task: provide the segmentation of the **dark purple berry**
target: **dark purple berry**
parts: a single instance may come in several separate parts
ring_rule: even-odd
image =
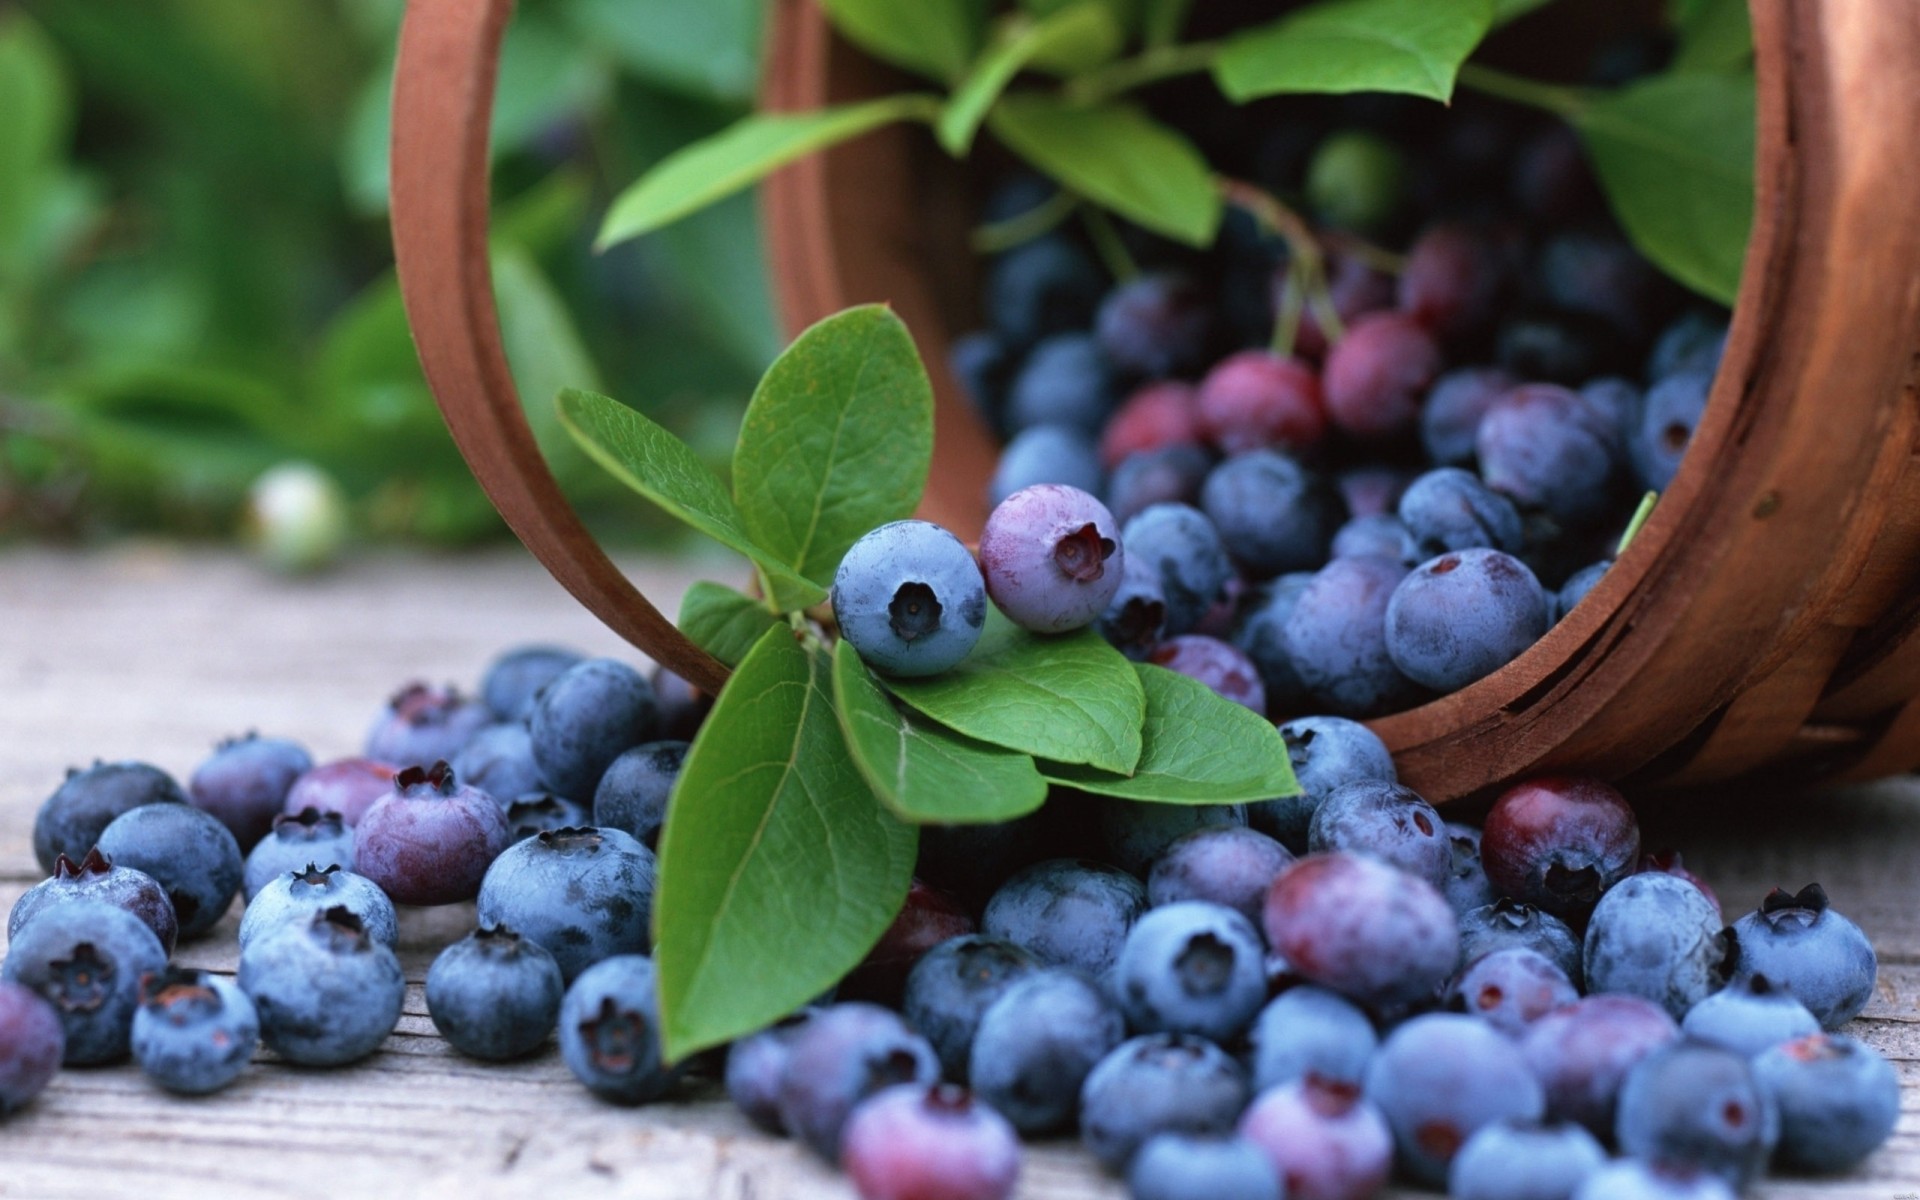
[[[1459,944],[1453,912],[1433,885],[1376,860],[1351,853],[1311,854],[1287,869],[1272,886],[1263,915],[1269,945],[1301,976],[1369,1005],[1404,1005],[1431,998],[1455,968]]]
[[[1489,406],[1477,428],[1475,446],[1482,476],[1489,486],[1514,500],[1522,509],[1543,512],[1565,527],[1589,526],[1607,516],[1614,508],[1615,482],[1621,459],[1620,433],[1611,416],[1600,411],[1567,388],[1550,384],[1532,384],[1511,389]]]
[[[393,791],[367,811],[356,830],[356,869],[400,904],[431,905],[452,903],[475,897],[489,865],[510,844],[505,814],[491,796],[457,782],[450,768],[442,761],[429,768],[409,767],[396,775]]]
[[[36,814],[32,835],[34,853],[42,871],[52,874],[60,854],[78,862],[96,845],[102,832],[114,819],[137,807],[160,803],[186,803],[186,794],[170,776],[153,766],[138,762],[96,763],[86,770],[70,769],[64,782],[43,802]]]
[[[103,902],[131,913],[150,929],[170,956],[178,936],[178,922],[166,891],[147,873],[110,862],[95,846],[78,865],[64,855],[57,857],[52,877],[23,892],[10,911],[6,928],[11,940],[35,914],[47,908],[78,899]]]
[[[1155,907],[1186,901],[1205,901],[1234,909],[1258,925],[1272,881],[1294,861],[1294,856],[1274,839],[1241,824],[1218,824],[1197,828],[1178,837],[1152,862],[1147,883],[1149,903]]]
[[[1493,491],[1472,474],[1459,468],[1441,467],[1415,478],[1398,500],[1397,513],[1421,554],[1428,557],[1482,546],[1516,554],[1524,544],[1524,525],[1510,500]]]
[[[779,1093],[793,1041],[818,1010],[809,1007],[787,1017],[767,1028],[731,1043],[727,1053],[724,1080],[729,1098],[744,1116],[760,1128],[774,1134],[786,1134],[779,1112]]]
[[[305,748],[292,741],[279,738],[262,738],[252,733],[220,742],[213,755],[198,766],[187,785],[191,803],[215,816],[234,834],[244,854],[269,833],[295,780],[315,765]]]
[[[1328,355],[1322,381],[1328,413],[1336,427],[1359,439],[1390,440],[1411,433],[1416,427],[1420,403],[1443,365],[1441,351],[1429,333],[1413,319],[1398,312],[1380,312],[1366,315],[1352,323]]]
[[[302,774],[290,788],[281,811],[296,815],[308,808],[324,813],[339,813],[348,827],[356,827],[367,809],[392,790],[396,767],[364,758],[349,758],[319,765]]]
[[[0,1118],[22,1109],[42,1091],[57,1072],[65,1053],[65,1036],[62,1023],[54,1007],[29,987],[7,980],[0,980]]]
[[[1633,873],[1639,857],[1639,828],[1633,811],[1619,791],[1597,780],[1574,777],[1546,776],[1524,781],[1502,794],[1486,817],[1481,845],[1482,862],[1495,890],[1561,917],[1578,918],[1591,911],[1603,892]]]
[[[783,1126],[829,1163],[839,1162],[842,1134],[851,1113],[862,1100],[896,1084],[930,1084],[939,1078],[938,1060],[930,1046],[894,1013],[878,1006],[858,1002],[837,1004],[817,1012],[793,1037],[780,1087],[778,1108]]]
[[[1124,371],[1149,377],[1161,377],[1193,370],[1203,363],[1213,330],[1212,316],[1202,290],[1189,278],[1169,273],[1147,273],[1122,283],[1106,295],[1095,317],[1095,331],[1108,360]]]
[[[989,597],[1015,624],[1039,633],[1060,633],[1080,628],[1100,617],[1121,585],[1125,560],[1116,524],[1104,505],[1082,490],[1061,485],[1041,484],[1018,491],[993,508],[980,537],[979,560]]]
[[[1267,703],[1263,680],[1253,661],[1243,652],[1228,642],[1198,634],[1188,634],[1165,640],[1149,655],[1149,661],[1201,683],[1222,697],[1264,715]]]
[[[1114,467],[1105,489],[1106,505],[1123,528],[1137,514],[1153,505],[1166,503],[1190,505],[1198,502],[1202,486],[1215,461],[1207,452],[1194,445],[1177,444],[1129,454]],[[1073,479],[1063,479],[1058,482],[1074,484],[1085,489],[1090,485]],[[1090,486],[1100,487],[1096,473]]]
[[[1542,1016],[1530,1025],[1521,1041],[1522,1054],[1545,1090],[1548,1114],[1554,1119],[1578,1122],[1602,1139],[1613,1137],[1616,1098],[1628,1071],[1643,1058],[1680,1037],[1678,1024],[1658,1005],[1634,995],[1592,995]]]
[[[1318,376],[1311,367],[1297,359],[1280,357],[1265,350],[1246,350],[1222,360],[1203,378],[1198,391],[1196,416],[1199,434],[1224,454],[1231,455],[1272,447],[1294,452],[1312,451],[1324,438],[1328,424]]]

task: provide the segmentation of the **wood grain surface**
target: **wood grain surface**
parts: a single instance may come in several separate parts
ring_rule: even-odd
[[[320,580],[289,583],[223,554],[133,545],[84,556],[35,551],[0,554],[0,909],[39,877],[28,845],[32,812],[69,766],[97,757],[146,759],[184,777],[218,737],[250,728],[303,740],[321,759],[352,753],[385,695],[411,677],[472,685],[492,652],[521,640],[557,641],[616,656],[629,652],[524,554],[364,559]],[[613,1197],[671,1200],[822,1200],[852,1196],[845,1182],[792,1145],[752,1131],[706,1079],[672,1103],[627,1110],[598,1102],[577,1084],[550,1049],[516,1065],[488,1066],[456,1055],[434,1034],[418,989],[434,950],[470,926],[470,905],[403,913],[401,957],[412,985],[400,1027],[378,1055],[346,1070],[320,1071],[283,1066],[266,1053],[232,1089],[194,1101],[160,1094],[131,1066],[64,1071],[34,1105],[0,1128],[0,1197],[20,1198],[331,1196]],[[1752,906],[1767,887],[1819,881],[1877,942],[1883,967],[1875,1001],[1851,1030],[1894,1058],[1907,1091],[1895,1139],[1859,1172],[1842,1180],[1772,1179],[1756,1196],[1891,1198],[1920,1190],[1920,916],[1914,866],[1920,851],[1920,784],[1903,780],[1823,796],[1742,794],[1663,799],[1643,813],[1651,842],[1678,845],[1735,912]],[[1087,1200],[1125,1195],[1068,1141],[1031,1149],[1019,1194],[1028,1200]],[[738,567],[621,563],[668,612],[695,575],[739,578]],[[183,961],[230,971],[237,911],[208,938],[182,948]]]

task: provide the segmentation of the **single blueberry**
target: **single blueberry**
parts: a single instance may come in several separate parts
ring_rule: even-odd
[[[1201,492],[1201,505],[1233,560],[1252,578],[1265,579],[1286,572],[1313,569],[1326,560],[1330,544],[1348,515],[1343,498],[1329,480],[1275,449],[1254,449],[1227,459],[1209,474]]]
[[[1337,993],[1314,985],[1299,985],[1283,991],[1261,1010],[1251,1030],[1251,1068],[1256,1092],[1309,1078],[1359,1087],[1380,1041],[1372,1022],[1361,1008]]]
[[[1218,530],[1204,513],[1184,504],[1154,504],[1130,518],[1122,530],[1122,541],[1126,555],[1154,566],[1159,572],[1162,598],[1166,608],[1165,636],[1177,636],[1191,631],[1219,597],[1232,571]]]
[[[1763,1171],[1780,1135],[1780,1114],[1772,1096],[1760,1084],[1745,1055],[1684,1040],[1650,1054],[1629,1071],[1619,1093],[1615,1127],[1616,1143],[1627,1157],[1694,1167],[1719,1175],[1738,1192]]]
[[[1608,1155],[1599,1142],[1581,1125],[1566,1122],[1544,1125],[1502,1121],[1483,1126],[1463,1145],[1448,1171],[1448,1195],[1455,1200],[1568,1200],[1588,1177],[1606,1165]]]
[[[1545,1114],[1545,1095],[1516,1045],[1486,1023],[1462,1015],[1439,1013],[1414,1017],[1390,1033],[1369,1066],[1365,1087],[1366,1098],[1380,1108],[1394,1134],[1397,1161],[1409,1176],[1429,1184],[1443,1183],[1455,1154],[1478,1129],[1504,1119],[1539,1121]]]
[[[1680,1025],[1687,1037],[1753,1058],[1782,1043],[1820,1032],[1820,1022],[1794,996],[1773,986],[1764,974],[1754,974],[1705,997],[1688,1010]]]
[[[1245,1030],[1266,999],[1264,945],[1253,923],[1236,910],[1200,901],[1185,901],[1150,909],[1130,930],[1114,970],[1114,988],[1132,1031],[1191,1033],[1229,1044]]]
[[[430,1018],[443,1037],[459,1051],[484,1060],[505,1060],[519,1057],[541,1046],[556,1026],[565,988],[559,965],[543,947],[502,926],[482,924],[477,931],[446,947],[435,958],[425,979],[425,998]]]
[[[498,722],[521,721],[530,714],[538,692],[566,671],[583,660],[585,656],[570,648],[548,645],[524,645],[505,651],[491,662],[483,675],[480,690],[482,700]]]
[[[1520,1038],[1532,1023],[1552,1011],[1577,1000],[1580,995],[1564,970],[1539,952],[1519,945],[1489,952],[1468,963],[1451,987],[1453,1006],[1484,1021],[1509,1037]]]
[[[1399,499],[1396,512],[1423,556],[1430,557],[1453,551],[1485,547],[1516,554],[1524,545],[1524,528],[1519,513],[1510,500],[1490,489],[1474,475],[1458,468],[1441,467],[1416,477]]]
[[[213,755],[196,768],[187,787],[192,804],[215,815],[234,835],[244,854],[269,833],[295,780],[315,765],[305,747],[285,738],[263,738],[252,732],[220,742]]]
[[[503,806],[516,797],[546,789],[544,778],[534,758],[531,732],[523,719],[486,726],[479,730],[450,762],[457,776],[468,784],[485,792]]]
[[[342,906],[316,912],[309,923],[288,923],[256,937],[241,951],[237,981],[256,1006],[263,1044],[291,1062],[311,1066],[338,1066],[373,1054],[396,1026],[405,994],[405,980],[392,949],[369,935],[359,918]]]
[[[1171,1132],[1150,1138],[1135,1156],[1128,1173],[1129,1192],[1137,1200],[1280,1200],[1283,1183],[1261,1148],[1240,1138],[1189,1136]]]
[[[1674,876],[1648,873],[1629,876],[1602,895],[1589,921],[1583,947],[1584,985],[1593,992],[1627,992],[1659,1003],[1676,1019],[1728,979],[1730,941],[1721,924],[1719,913],[1696,888]]]
[[[494,719],[486,704],[466,698],[455,687],[437,688],[421,682],[412,682],[396,693],[373,723],[367,736],[364,753],[367,758],[403,767],[453,759],[472,736]]]
[[[981,933],[1022,946],[1046,964],[1078,968],[1096,978],[1104,977],[1119,956],[1129,930],[1147,907],[1144,887],[1135,876],[1117,868],[1087,861],[1057,859],[1040,862],[1015,874],[989,899],[981,923]]]
[[[1379,1192],[1388,1178],[1393,1156],[1393,1137],[1379,1109],[1362,1097],[1359,1085],[1310,1075],[1263,1090],[1246,1111],[1239,1124],[1239,1135],[1259,1147],[1285,1183],[1286,1195],[1294,1200],[1363,1200]]]
[[[0,978],[0,1119],[8,1116],[31,1102],[57,1073],[66,1049],[63,1025],[53,1006],[28,987]]]
[[[1097,339],[1087,334],[1069,333],[1051,336],[1034,347],[1013,379],[1007,402],[1007,426],[1017,432],[1041,425],[1058,425],[1077,429],[1090,435],[1098,430],[1116,403],[1115,370]]]
[[[598,961],[575,978],[563,996],[557,1024],[562,1058],[577,1078],[596,1095],[619,1104],[640,1104],[659,1099],[672,1089],[682,1073],[664,1062],[660,1045],[656,971],[652,959],[636,954],[623,954]]]
[[[1283,646],[1316,703],[1343,716],[1368,717],[1399,709],[1416,701],[1422,695],[1420,686],[1400,671],[1387,648],[1387,617],[1390,601],[1408,569],[1396,561],[1370,558],[1335,559],[1315,573],[1300,595],[1283,628]]]
[[[1238,911],[1257,927],[1266,896],[1274,879],[1295,860],[1293,855],[1275,840],[1240,823],[1217,823],[1198,827],[1175,838],[1151,863],[1147,881],[1148,901],[1153,908],[1185,901],[1205,901]]]
[[[199,970],[171,968],[143,979],[140,1006],[133,1015],[131,1038],[132,1053],[146,1075],[167,1091],[189,1095],[209,1094],[228,1085],[245,1070],[259,1041],[259,1020],[253,1003],[234,979]]]
[[[1078,1111],[1083,1083],[1095,1067],[1126,1035],[1124,1017],[1102,987],[1080,972],[1060,967],[1026,972],[1010,984],[980,1015],[968,1059],[968,1076],[977,1093],[1026,1134],[1046,1133],[1070,1124]]]
[[[1157,1134],[1223,1135],[1231,1132],[1250,1098],[1247,1080],[1240,1066],[1214,1043],[1193,1035],[1160,1033],[1132,1038],[1113,1049],[1087,1075],[1080,1094],[1080,1131],[1085,1147],[1110,1171],[1124,1171],[1142,1145]]]
[[[1286,651],[1283,636],[1284,626],[1312,575],[1303,572],[1287,574],[1252,588],[1244,599],[1231,640],[1253,662],[1262,679],[1269,710],[1289,715],[1304,708],[1310,703],[1308,691]]]
[[[168,774],[148,764],[134,762],[96,763],[88,770],[70,769],[64,781],[37,810],[32,833],[33,851],[42,871],[52,875],[60,854],[78,862],[96,845],[102,832],[115,818],[135,808],[159,803],[186,804],[187,796]]]
[[[1824,890],[1816,882],[1791,895],[1778,887],[1768,894],[1759,908],[1736,921],[1729,932],[1734,946],[1731,982],[1740,983],[1760,974],[1804,1004],[1828,1031],[1836,1029],[1860,1013],[1871,997],[1877,976],[1877,958],[1871,943],[1857,925],[1831,907]],[[1673,878],[1669,876],[1635,876],[1641,878]]]
[[[476,908],[479,924],[505,926],[550,952],[569,983],[595,963],[618,955],[643,955],[650,947],[650,922],[656,875],[656,856],[636,840],[618,829],[589,827],[545,832],[510,846],[493,861],[479,887]]]
[[[127,1056],[141,977],[163,970],[167,956],[153,932],[134,915],[100,900],[79,899],[45,908],[11,937],[5,959],[0,962],[0,979],[26,987],[51,1004],[64,1032],[64,1064],[85,1065],[115,1061]]]
[[[1542,1016],[1528,1027],[1520,1043],[1524,1057],[1545,1090],[1549,1117],[1578,1122],[1598,1137],[1611,1139],[1618,1093],[1628,1071],[1646,1056],[1681,1037],[1678,1026],[1662,1007],[1632,994],[1605,994],[1589,996]]]
[[[658,706],[651,686],[637,670],[616,660],[601,658],[579,662],[551,681],[539,694],[529,718],[534,760],[547,784],[558,793],[586,804],[608,765],[626,749],[658,737]]]
[[[839,1161],[864,1200],[1008,1200],[1020,1170],[1022,1152],[1018,1135],[1004,1117],[959,1086],[948,1084],[909,1083],[892,1086],[861,1102],[847,1119]]]
[[[608,766],[592,798],[592,825],[621,830],[650,848],[657,846],[659,834],[665,823],[669,799],[690,745],[682,741],[661,741],[642,744],[625,751]]]
[[[1804,1170],[1837,1173],[1853,1170],[1889,1137],[1900,1115],[1901,1088],[1897,1072],[1881,1053],[1856,1039],[1838,1035],[1812,1034],[1771,1047],[1753,1060],[1754,1074],[1780,1111],[1779,1159],[1786,1165]]]
[[[1582,940],[1566,922],[1529,904],[1504,898],[1459,915],[1461,968],[1495,951],[1517,948],[1534,951],[1559,968],[1577,988],[1585,983]]]
[[[248,903],[273,879],[310,865],[335,866],[349,870],[354,869],[354,833],[337,813],[322,814],[315,809],[307,809],[297,815],[280,814],[274,821],[272,832],[254,847],[243,864],[242,887]]]
[[[980,536],[978,560],[989,597],[1015,624],[1038,633],[1064,633],[1090,624],[1104,612],[1122,584],[1125,558],[1113,517],[1095,497],[1079,489],[1059,484],[1040,484],[1019,490],[994,507]]]
[[[1093,439],[1083,430],[1058,424],[1042,424],[1023,429],[1013,436],[1003,449],[988,488],[989,504],[997,504],[1023,488],[1044,483],[1072,486],[1091,494],[1100,494],[1105,488],[1104,474]]]
[[[1310,853],[1344,851],[1372,856],[1443,889],[1452,871],[1452,847],[1438,812],[1411,788],[1381,780],[1358,780],[1333,789],[1315,810],[1309,824],[1307,848]]]
[[[101,832],[98,847],[112,862],[146,872],[164,888],[175,910],[181,939],[190,939],[210,931],[225,913],[242,884],[243,863],[239,846],[229,829],[213,815],[191,806],[151,804],[133,809],[118,817]]]
[[[310,863],[269,880],[249,902],[243,914],[237,937],[242,950],[259,935],[288,926],[305,927],[317,913],[341,907],[358,919],[368,937],[392,949],[398,942],[397,917],[392,901],[370,880],[338,866],[319,867]]]
[[[960,663],[976,644],[984,627],[987,601],[986,586],[973,555],[948,531],[927,521],[907,520],[886,524],[862,536],[845,555],[835,574],[831,600],[839,629],[867,665],[889,674],[912,677],[938,674]]]
[[[78,899],[101,901],[133,914],[154,933],[168,955],[173,952],[179,928],[172,904],[163,888],[145,872],[112,863],[95,846],[78,865],[63,854],[57,858],[52,876],[22,893],[10,911],[7,923],[8,938],[14,938],[27,921],[45,908]]]
[[[1098,628],[1105,639],[1129,658],[1138,661],[1148,658],[1164,637],[1167,618],[1167,610],[1160,573],[1156,566],[1139,557],[1123,557],[1119,585],[1098,621]]]
[[[1417,683],[1441,692],[1456,691],[1506,665],[1538,640],[1550,625],[1550,600],[1531,570],[1518,559],[1497,550],[1478,548],[1444,554],[1417,567],[1396,585],[1385,612],[1385,646],[1394,667]]]

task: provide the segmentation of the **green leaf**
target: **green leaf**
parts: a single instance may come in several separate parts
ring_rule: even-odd
[[[920,501],[931,460],[933,433],[932,387],[906,326],[885,306],[869,305],[843,311],[808,328],[777,358],[757,387],[743,420],[733,460],[734,497],[745,529],[754,542],[801,577],[826,585],[852,542],[879,525],[909,516]],[[782,608],[805,607],[791,604],[776,586],[774,597]]]
[[[1653,77],[1591,101],[1573,115],[1616,216],[1637,248],[1679,282],[1722,304],[1732,304],[1737,293],[1754,201],[1755,94],[1753,76],[1703,72]]]
[[[1144,42],[1150,47],[1164,47],[1176,43],[1185,24],[1192,4],[1192,0],[1145,0],[1141,22]]]
[[[1141,728],[1146,709],[1143,687],[1128,661],[1090,629],[1051,637],[1039,637],[1017,627],[990,605],[986,628],[971,654],[956,668],[934,677],[888,679],[887,686],[897,697],[940,724],[976,740],[1063,763],[1088,764],[1104,771],[1131,772],[1141,754]]]
[[[1670,67],[1670,71],[1745,71],[1751,66],[1753,53],[1752,30],[1746,0],[1704,0],[1685,9],[1678,17],[1678,45]]]
[[[720,480],[674,435],[640,413],[600,394],[570,388],[559,393],[558,409],[562,423],[587,454],[616,477],[676,517],[755,562],[784,599],[796,608],[810,607],[826,598],[825,590],[795,575],[774,555],[758,546],[743,524],[741,516]]]
[[[61,154],[72,124],[72,88],[56,48],[39,26],[17,11],[0,15],[0,115],[0,183],[0,275],[6,275],[14,257],[25,257],[29,232],[48,195],[61,181]]]
[[[973,741],[944,729],[898,706],[875,680],[849,643],[843,640],[834,647],[833,688],[839,722],[856,767],[882,801],[900,817],[917,822],[958,823],[1000,822],[1032,812],[1043,804],[1049,789],[1030,756]]]
[[[1277,22],[1231,37],[1216,62],[1215,73],[1221,89],[1236,102],[1279,93],[1384,91],[1406,93],[1444,101],[1451,97],[1458,68],[1487,32],[1493,16],[1492,0],[1324,0]]]
[[[659,878],[653,914],[664,1049],[672,1061],[763,1027],[836,984],[873,946],[901,908],[915,860],[916,831],[883,808],[849,759],[832,707],[826,655],[805,650],[782,628],[764,634],[724,689],[689,752],[676,786],[660,842]]]
[[[1108,6],[1098,0],[1087,0],[1035,22],[1014,24],[1014,34],[988,50],[956,89],[937,122],[937,130],[942,146],[957,157],[966,153],[994,101],[1024,66],[1051,58],[1052,63],[1096,64],[1111,56],[1120,47],[1122,34]]]
[[[605,51],[625,70],[650,83],[687,95],[739,105],[751,104],[760,75],[758,49],[761,42],[762,0],[703,0],[695,5],[682,0],[566,0],[561,13],[584,45]]]
[[[1221,217],[1221,201],[1205,159],[1186,138],[1131,106],[1120,104],[1078,108],[1038,94],[1018,94],[1005,96],[989,113],[988,126],[1009,148],[1066,187],[1144,227],[1190,245],[1203,247],[1211,243]]]
[[[805,113],[768,113],[747,117],[717,134],[672,154],[614,199],[595,243],[601,250],[670,223],[753,184],[779,167],[887,124],[906,119],[932,120],[938,113],[938,101],[932,96],[907,94]]]
[[[1492,28],[1499,28],[1519,18],[1548,4],[1552,0],[1494,0],[1492,22]]]
[[[886,61],[944,82],[958,79],[966,70],[981,39],[980,11],[967,0],[843,0],[821,0],[835,28],[859,47]]]
[[[1246,803],[1298,793],[1286,745],[1276,727],[1259,714],[1226,699],[1192,678],[1151,664],[1134,664],[1144,688],[1146,700],[1142,753],[1131,777],[1082,767],[1043,762],[1040,770],[1052,781],[1084,791],[1136,800],[1188,804]]]
[[[738,666],[768,629],[785,623],[764,604],[723,585],[699,580],[691,585],[683,596],[676,624],[687,637],[728,666]]]
[[[591,389],[600,387],[598,371],[564,303],[527,252],[513,245],[496,245],[492,257],[492,271],[503,342],[531,428],[555,472],[563,472],[567,459],[583,466],[579,450],[559,426],[555,407],[546,401],[571,385]]]

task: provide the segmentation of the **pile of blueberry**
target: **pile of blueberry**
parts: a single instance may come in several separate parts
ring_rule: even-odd
[[[405,986],[394,948],[400,907],[474,901],[477,929],[440,952],[425,979],[428,1011],[449,1044],[478,1059],[510,1060],[557,1042],[563,1061],[598,1096],[627,1105],[671,1096],[689,1074],[718,1073],[745,1116],[839,1164],[872,1200],[1009,1196],[1027,1138],[1073,1132],[1143,1200],[1348,1200],[1371,1195],[1393,1175],[1471,1200],[1732,1196],[1769,1165],[1844,1172],[1886,1139],[1899,1110],[1899,1083],[1885,1058],[1837,1029],[1863,1009],[1876,981],[1873,948],[1816,886],[1774,893],[1728,928],[1713,894],[1671,854],[1643,854],[1634,814],[1615,790],[1591,779],[1537,778],[1505,793],[1478,830],[1449,822],[1396,778],[1386,747],[1361,724],[1332,715],[1282,725],[1303,794],[1249,806],[1168,806],[1062,793],[1036,814],[1003,825],[928,827],[907,906],[868,957],[828,997],[711,1058],[663,1062],[649,930],[657,838],[685,748],[705,715],[705,699],[673,675],[537,646],[507,653],[487,671],[479,700],[416,684],[396,695],[369,732],[366,757],[316,765],[297,743],[251,735],[222,744],[183,787],[152,765],[107,762],[71,774],[40,808],[32,844],[51,876],[16,902],[0,977],[0,1114],[29,1103],[60,1067],[133,1059],[163,1089],[197,1095],[232,1083],[262,1044],[285,1062],[328,1067],[364,1059],[395,1029]],[[168,965],[176,941],[205,936],[244,893],[237,977]],[[1029,620],[1019,587],[1000,582],[994,596]],[[1093,503],[1063,488],[1048,503]]]
[[[1257,206],[1232,212],[1215,249],[1197,254],[1122,225],[1117,239],[1140,267],[1116,281],[1077,226],[1060,226],[1004,250],[987,265],[984,329],[956,342],[952,364],[988,425],[1006,441],[989,496],[994,503],[1034,483],[1068,484],[1105,499],[1135,564],[1100,625],[1129,656],[1250,679],[1240,698],[1276,718],[1321,711],[1363,719],[1403,710],[1487,676],[1528,648],[1596,585],[1645,494],[1666,488],[1700,420],[1725,341],[1725,310],[1689,301],[1618,234],[1570,131],[1497,103],[1463,96],[1450,117],[1421,102],[1368,96],[1314,106],[1296,98],[1273,121],[1169,107],[1225,174],[1254,180],[1253,195],[1280,196],[1321,222],[1317,232],[1291,221],[1291,242],[1256,223]],[[1049,209],[1050,185],[1016,176],[987,200],[987,219],[999,227]]]

